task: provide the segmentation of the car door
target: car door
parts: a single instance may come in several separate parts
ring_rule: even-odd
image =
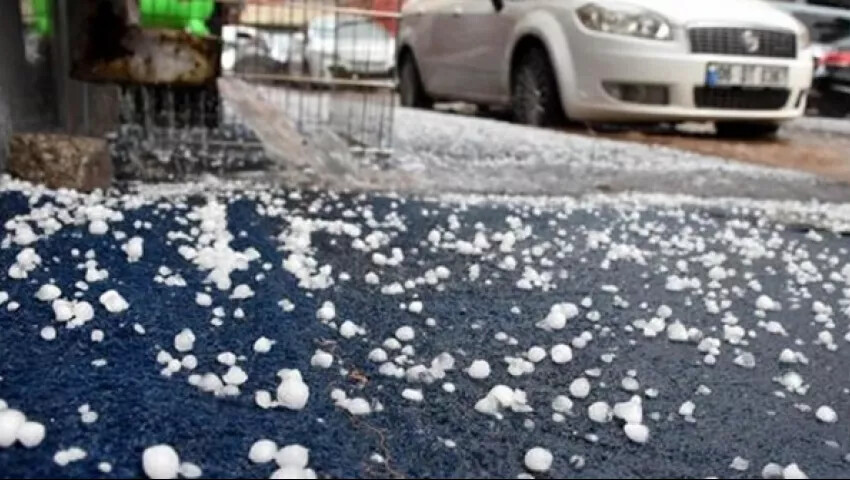
[[[455,99],[456,85],[463,79],[463,72],[457,70],[455,54],[462,35],[455,27],[458,23],[455,14],[465,0],[414,0],[407,15],[411,16],[416,26],[416,34],[414,51],[425,88],[432,95],[438,98]]]
[[[491,0],[458,0],[451,11],[449,28],[456,33],[446,62],[455,73],[453,77],[454,82],[449,86],[452,96],[463,100],[484,102],[495,101],[501,98],[501,69],[515,21],[512,13],[518,2],[531,0],[508,0],[504,2],[504,8],[498,12]]]

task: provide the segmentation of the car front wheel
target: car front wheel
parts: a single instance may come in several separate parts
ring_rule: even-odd
[[[749,139],[771,137],[776,136],[781,124],[775,123],[739,122],[716,122],[715,127],[716,132],[719,137],[728,138]]]
[[[545,50],[536,46],[527,50],[519,60],[512,73],[512,108],[515,120],[520,123],[533,126],[553,126],[563,123],[564,117],[554,71]]]
[[[429,109],[433,107],[433,100],[427,94],[424,89],[418,69],[413,56],[409,54],[402,57],[401,63],[398,70],[399,80],[399,92],[401,100],[401,104],[406,107],[414,108]]]

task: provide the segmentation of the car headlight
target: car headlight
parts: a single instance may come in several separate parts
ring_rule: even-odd
[[[605,33],[657,40],[673,40],[673,34],[671,25],[665,18],[658,14],[639,7],[625,4],[613,4],[604,6],[597,3],[589,3],[577,9],[577,15],[582,24],[589,29]]]

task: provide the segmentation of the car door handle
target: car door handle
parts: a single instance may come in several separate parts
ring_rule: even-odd
[[[453,8],[452,13],[453,16],[458,17],[462,15],[463,13],[463,8],[459,6],[457,6]]]

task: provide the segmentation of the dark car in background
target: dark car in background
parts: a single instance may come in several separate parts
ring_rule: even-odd
[[[834,117],[845,117],[850,115],[850,0],[810,0],[806,1],[774,1],[776,6],[791,13],[809,29],[812,40],[812,51],[814,55],[814,79],[810,96],[808,112],[812,114]]]
[[[821,115],[842,118],[850,115],[850,36],[831,45],[816,62],[817,64],[813,82],[813,89],[816,94],[812,97],[813,106]]]

